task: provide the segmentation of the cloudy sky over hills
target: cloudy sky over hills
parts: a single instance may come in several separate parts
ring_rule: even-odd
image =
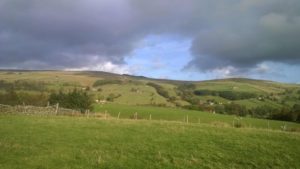
[[[289,82],[300,82],[300,11],[300,0],[294,0],[157,0],[54,0],[50,1],[30,0],[0,0],[0,68],[37,69],[95,70],[134,74],[160,78],[198,80],[227,77],[240,77],[261,78]]]

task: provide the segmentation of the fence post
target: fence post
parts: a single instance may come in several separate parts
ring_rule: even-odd
[[[150,113],[149,120],[152,120],[152,115]]]
[[[23,112],[25,115],[26,111],[26,106],[24,102],[23,103]]]
[[[188,114],[187,116],[187,123],[189,123]]]
[[[55,114],[58,115],[59,103],[57,103],[56,106]]]

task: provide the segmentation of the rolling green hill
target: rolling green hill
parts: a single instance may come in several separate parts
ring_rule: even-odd
[[[283,112],[284,115],[294,112],[297,116],[298,111],[295,107],[300,104],[300,86],[296,84],[288,84],[262,80],[245,79],[241,78],[222,79],[205,81],[176,81],[160,79],[153,79],[140,76],[121,75],[103,72],[97,72],[87,71],[83,72],[69,71],[24,71],[2,70],[0,73],[0,92],[4,93],[10,86],[14,86],[18,92],[38,93],[42,92],[46,94],[61,90],[67,92],[75,88],[85,90],[92,96],[96,104],[107,102],[116,104],[137,105],[146,105],[172,107],[177,107],[224,114],[235,114],[238,112],[247,112],[241,115],[248,115],[261,118],[270,118]],[[295,118],[293,117],[280,117],[277,118]]]

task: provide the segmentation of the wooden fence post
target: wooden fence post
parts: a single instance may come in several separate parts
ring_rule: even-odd
[[[26,106],[24,102],[23,103],[23,112],[25,115],[26,111]]]
[[[187,121],[185,122],[189,123],[188,114],[187,117]]]
[[[56,106],[55,114],[58,115],[59,103],[57,103]]]

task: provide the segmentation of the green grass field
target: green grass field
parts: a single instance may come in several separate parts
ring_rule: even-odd
[[[27,116],[10,116],[0,115],[0,169],[15,169],[19,168],[26,169],[74,169],[113,168],[117,169],[150,168],[161,169],[188,168],[218,168],[222,169],[229,168],[298,168],[300,165],[300,144],[300,137],[299,133],[284,132],[261,129],[252,129],[224,127],[218,127],[210,125],[200,124],[187,124],[175,122],[168,122],[137,120],[118,120],[112,119],[108,120],[91,118],[54,116],[49,117]]]
[[[175,108],[156,107],[150,106],[133,106],[118,104],[109,104],[99,105],[99,104],[94,106],[94,111],[97,112],[103,112],[101,113],[107,112],[111,116],[117,118],[120,112],[120,118],[127,119],[134,118],[134,114],[136,113],[138,114],[138,118],[148,120],[150,119],[150,114],[152,120],[162,120],[169,121],[186,122],[188,117],[189,123],[198,123],[213,124],[219,126],[231,126],[239,121],[243,125],[241,126],[249,128],[253,127],[258,128],[268,128],[272,129],[279,130],[285,125],[289,129],[295,129],[300,131],[300,124],[296,123],[280,121],[260,119],[246,117],[238,118],[235,116],[216,114],[205,112]]]

